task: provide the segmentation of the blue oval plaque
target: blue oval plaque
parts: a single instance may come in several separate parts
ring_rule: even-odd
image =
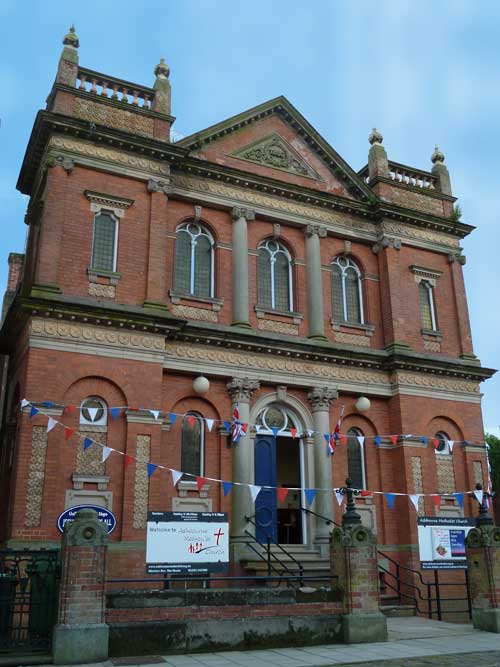
[[[82,504],[69,508],[60,514],[57,523],[58,528],[60,532],[64,532],[64,525],[68,522],[72,522],[75,520],[75,516],[77,512],[83,509],[91,509],[97,512],[99,521],[100,521],[106,525],[108,530],[108,534],[112,533],[116,525],[116,517],[110,510],[99,506]]]

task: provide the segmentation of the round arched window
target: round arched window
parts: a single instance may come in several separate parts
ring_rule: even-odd
[[[90,425],[106,425],[107,421],[107,407],[105,402],[101,399],[97,397],[88,397],[82,401],[80,412],[80,423]]]

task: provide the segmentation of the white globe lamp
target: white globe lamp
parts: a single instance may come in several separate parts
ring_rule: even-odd
[[[209,390],[210,386],[210,382],[206,377],[202,376],[198,376],[193,382],[193,389],[196,393],[201,395],[206,394]]]
[[[358,412],[362,412],[360,413],[366,412],[370,409],[371,405],[371,403],[369,399],[364,396],[360,396],[356,402],[355,406]]]

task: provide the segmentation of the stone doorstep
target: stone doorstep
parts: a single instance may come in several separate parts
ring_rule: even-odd
[[[164,657],[157,655],[152,655],[148,656],[142,656],[122,657],[110,658],[111,664],[121,667],[140,665],[160,664],[164,664],[166,661]]]

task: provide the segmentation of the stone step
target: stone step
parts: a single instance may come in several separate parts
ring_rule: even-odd
[[[409,617],[416,616],[416,608],[412,605],[390,605],[382,604],[380,607],[381,612],[388,617]]]

